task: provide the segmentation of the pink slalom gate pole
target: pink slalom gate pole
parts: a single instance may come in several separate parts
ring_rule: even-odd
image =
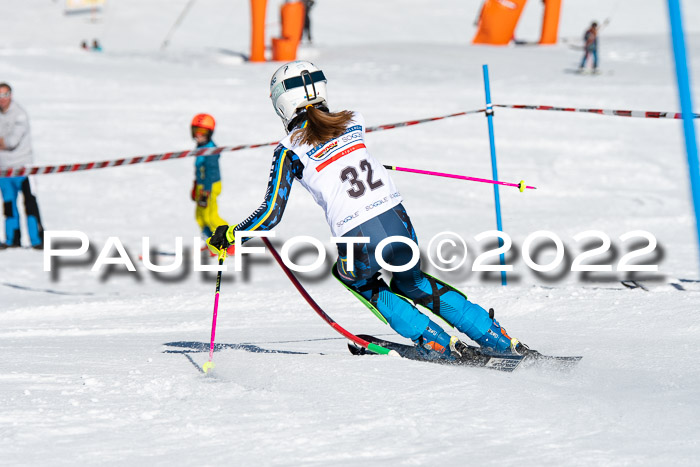
[[[526,185],[524,181],[521,180],[518,184],[493,180],[479,178],[453,174],[429,171],[395,166],[383,165],[386,169],[390,170],[436,176],[441,177],[457,179],[498,185],[516,187],[522,192],[526,189],[536,189],[536,187]]]
[[[202,365],[202,369],[205,374],[214,368],[213,357],[216,327],[218,308],[220,287],[222,272],[220,269],[217,274],[216,288],[214,305],[212,323],[210,345],[209,360]],[[223,265],[226,255],[226,249],[223,249],[219,255],[219,266]]]
[[[211,333],[210,343],[209,362],[211,362],[213,358],[213,353],[215,338],[216,325],[218,309],[219,295],[219,290],[217,290],[215,295],[215,300],[213,314]],[[220,274],[218,274],[217,279],[217,289],[218,289],[220,282]]]

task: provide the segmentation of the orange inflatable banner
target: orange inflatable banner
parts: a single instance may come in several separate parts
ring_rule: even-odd
[[[514,32],[525,4],[527,0],[487,0],[484,4],[479,19],[478,30],[472,42],[476,44],[505,45],[509,44],[513,38]]]
[[[558,29],[561,6],[561,0],[545,0],[544,5],[545,8],[544,13],[541,36],[539,44],[556,44],[557,42]]]

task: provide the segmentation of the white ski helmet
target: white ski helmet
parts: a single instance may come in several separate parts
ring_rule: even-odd
[[[312,104],[322,104],[327,107],[326,79],[322,71],[308,61],[294,61],[280,67],[274,74],[270,83],[270,97],[275,110],[283,122],[286,131],[290,131],[289,125],[297,114],[297,110]]]

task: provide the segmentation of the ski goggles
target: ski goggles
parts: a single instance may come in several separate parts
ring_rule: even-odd
[[[313,72],[303,71],[300,76],[296,76],[285,79],[276,85],[271,93],[271,98],[275,101],[282,94],[287,91],[301,87],[305,88],[307,98],[310,99],[317,97],[317,93],[315,87],[315,83],[322,82],[327,82],[327,80],[321,69]],[[309,85],[313,92],[309,92]]]
[[[191,133],[193,138],[197,135],[202,135],[209,136],[212,134],[211,130],[205,128],[197,127],[191,127]]]
[[[300,87],[305,87],[308,85],[312,85],[317,82],[326,82],[325,74],[320,70],[314,72],[308,73],[309,72],[303,73],[299,76],[288,78],[282,81],[281,85],[282,84],[285,90],[289,90]]]

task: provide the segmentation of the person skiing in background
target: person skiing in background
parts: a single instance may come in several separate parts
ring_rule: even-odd
[[[384,320],[399,334],[411,340],[426,354],[448,359],[458,359],[470,349],[456,337],[448,335],[439,325],[417,309],[416,304],[424,306],[468,336],[484,348],[503,354],[526,354],[533,351],[516,339],[511,338],[490,313],[450,285],[421,271],[420,260],[407,271],[394,273],[389,286],[381,277],[380,266],[374,257],[377,245],[388,237],[398,236],[417,244],[417,239],[410,219],[402,203],[402,197],[386,169],[368,151],[365,140],[365,122],[362,114],[345,110],[333,113],[328,110],[326,86],[327,81],[323,71],[307,61],[295,61],[282,66],[273,75],[270,86],[272,103],[288,134],[275,149],[267,190],[263,203],[249,216],[237,225],[220,225],[207,243],[214,254],[234,243],[236,231],[270,230],[280,222],[294,181],[298,180],[324,210],[334,237],[369,237],[369,243],[355,243],[348,252],[348,244],[338,243],[338,259],[332,270],[333,275],[380,318]],[[383,249],[383,260],[393,265],[406,265],[414,255],[410,245],[400,242],[392,242]]]
[[[598,62],[597,46],[598,44],[598,27],[597,22],[593,22],[584,35],[584,55],[579,68],[580,72],[584,70],[586,62],[589,56],[592,56],[593,63],[592,68],[593,73],[597,72]]]
[[[315,1],[313,0],[304,0],[305,14],[304,25],[302,35],[302,39],[304,34],[306,34],[307,39],[310,45],[312,42],[311,34],[310,27],[311,29],[310,11],[314,5]]]
[[[195,216],[203,238],[206,239],[212,235],[216,227],[227,223],[218,214],[217,196],[222,192],[219,162],[220,154],[207,156],[198,156],[195,161],[195,179],[191,194],[192,200],[196,202]],[[215,119],[209,114],[196,114],[191,123],[191,134],[197,145],[197,149],[201,148],[216,147],[212,139],[215,126]]]
[[[28,114],[19,104],[12,100],[12,90],[9,84],[0,82],[0,168],[27,166],[33,164],[33,155]],[[25,176],[18,177],[0,177],[0,191],[4,202],[3,207],[5,218],[5,225],[6,239],[4,244],[0,243],[0,249],[21,246],[20,218],[17,206],[17,198],[20,190],[23,194],[27,226],[32,248],[43,249],[44,233],[37,201],[32,191],[29,177]]]

